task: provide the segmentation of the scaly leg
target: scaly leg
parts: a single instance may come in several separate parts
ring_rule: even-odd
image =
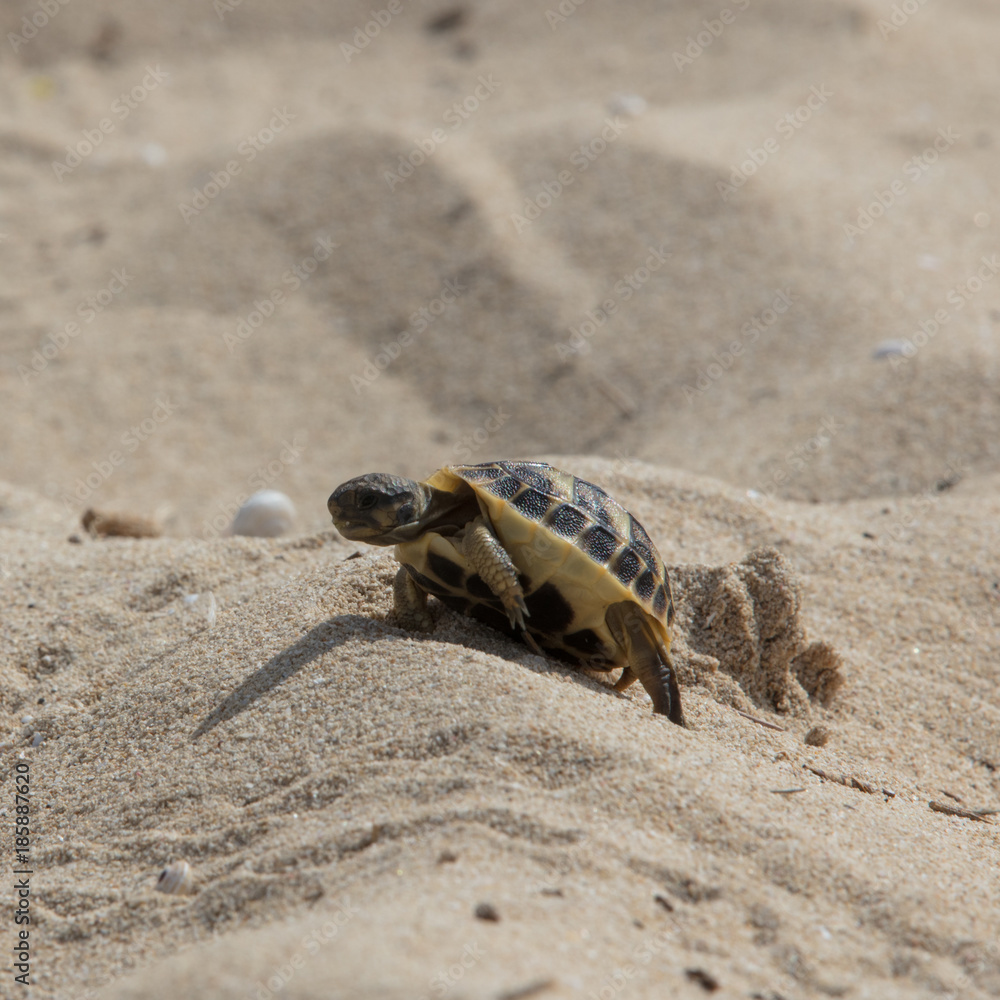
[[[630,665],[626,665],[619,679],[614,685],[614,690],[618,692],[623,692],[635,682],[638,678]]]
[[[405,568],[400,567],[393,581],[394,612],[402,627],[410,630],[429,631],[433,628],[433,619],[426,609],[427,594],[414,581]]]
[[[523,590],[518,580],[518,572],[510,558],[483,518],[479,517],[470,523],[462,540],[462,550],[465,557],[489,588],[501,601],[512,626],[527,634],[524,618],[530,614],[524,601]]]
[[[646,613],[636,604],[626,601],[611,605],[606,614],[606,623],[615,639],[625,648],[628,659],[628,666],[616,686],[616,690],[623,690],[637,677],[653,701],[653,713],[666,715],[675,724],[684,725],[679,688],[668,650],[650,626]]]

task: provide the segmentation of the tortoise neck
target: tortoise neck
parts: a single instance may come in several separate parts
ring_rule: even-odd
[[[463,483],[461,488],[455,491],[439,489],[420,483],[421,492],[424,496],[426,505],[419,522],[421,532],[432,531],[446,536],[455,534],[480,514],[480,507],[473,490]]]

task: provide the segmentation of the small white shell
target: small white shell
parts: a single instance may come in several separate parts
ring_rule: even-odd
[[[288,496],[276,490],[262,490],[250,497],[237,512],[230,529],[232,534],[256,537],[276,537],[289,531],[296,515],[296,509]]]
[[[171,894],[189,894],[193,889],[193,876],[190,865],[185,861],[177,861],[166,866],[159,875],[155,888],[158,891]]]

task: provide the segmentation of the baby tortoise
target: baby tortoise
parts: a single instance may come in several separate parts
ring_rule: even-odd
[[[425,606],[428,594],[558,659],[601,672],[625,667],[615,689],[621,692],[638,679],[652,698],[654,711],[683,726],[680,695],[669,651],[673,605],[667,571],[655,547],[639,522],[599,487],[541,462],[495,462],[441,468],[423,483],[387,474],[368,474],[339,485],[327,502],[334,524],[345,538],[377,545],[393,545],[401,567],[394,580],[394,610],[404,627],[428,630],[433,624]]]

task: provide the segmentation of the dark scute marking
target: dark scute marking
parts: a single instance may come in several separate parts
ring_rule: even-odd
[[[413,580],[425,591],[438,597],[445,597],[448,593],[439,583],[423,575],[412,566],[404,563],[404,567]]]
[[[633,516],[629,515],[630,537],[631,544],[635,547],[641,557],[650,565],[655,565],[657,560],[654,555],[654,549],[652,541],[643,527]]]
[[[473,602],[464,598],[453,595],[442,595],[439,599],[450,608],[455,611],[462,614],[467,614],[473,605]]]
[[[524,599],[530,613],[530,629],[550,635],[563,634],[574,618],[573,608],[553,583],[546,583]]]
[[[666,612],[668,602],[666,592],[664,587],[661,585],[656,588],[653,600],[653,607],[654,613],[661,618]]]
[[[511,637],[515,637],[520,634],[511,626],[506,614],[484,604],[476,604],[467,612],[473,618]]]
[[[659,581],[653,572],[648,570],[640,576],[635,585],[635,591],[644,601],[649,601],[652,597]]]
[[[668,609],[667,614],[667,625],[672,624],[675,613],[675,609],[672,597],[672,593],[669,578],[665,570],[664,572],[663,583],[665,589]]]
[[[550,494],[554,493],[554,485],[551,479],[546,475],[546,470],[551,467],[543,464],[528,464],[524,463],[514,464],[504,463],[504,467],[510,475],[516,478],[526,485],[531,486],[545,493]]]
[[[587,530],[581,538],[581,544],[585,552],[593,559],[603,565],[608,563],[617,549],[619,543],[616,536],[604,528],[596,525]]]
[[[584,629],[565,635],[562,640],[565,644],[586,654],[591,655],[603,653],[603,644],[597,634],[592,629]]]
[[[474,597],[489,600],[495,600],[496,596],[479,574],[473,574],[465,581],[465,590]]]
[[[625,548],[612,567],[612,572],[621,583],[628,585],[637,576],[642,568],[642,564],[639,558],[631,548]]]
[[[464,479],[470,481],[482,481],[496,478],[499,472],[496,466],[492,465],[479,465],[477,466],[464,466],[458,467],[454,470]]]
[[[551,530],[564,537],[575,538],[587,523],[586,516],[570,504],[564,503],[555,509],[549,517],[546,523]]]
[[[550,504],[549,498],[544,494],[534,489],[528,488],[518,495],[511,501],[511,505],[521,512],[530,520],[540,522],[547,512]]]
[[[449,586],[459,590],[463,587],[465,575],[460,565],[434,552],[428,552],[428,565],[431,571],[443,582]]]
[[[510,476],[505,476],[487,484],[486,487],[490,492],[504,500],[509,500],[514,497],[521,488],[521,483],[516,479]]]
[[[574,479],[574,499],[576,503],[606,525],[613,525],[614,521],[608,506],[615,503],[600,487],[580,479]]]

